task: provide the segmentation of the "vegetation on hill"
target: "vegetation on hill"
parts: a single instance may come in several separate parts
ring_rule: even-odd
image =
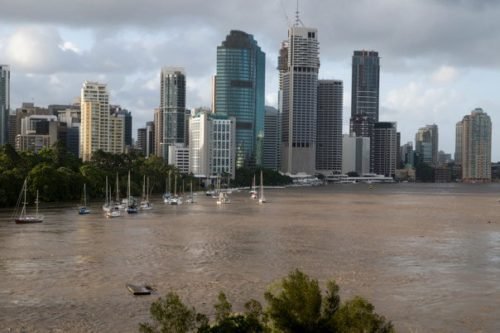
[[[176,193],[182,192],[183,188],[187,191],[192,181],[194,190],[201,190],[201,182],[192,175],[180,173],[178,169],[171,165],[167,165],[163,159],[155,156],[145,157],[141,154],[134,152],[123,154],[115,154],[98,151],[94,153],[91,160],[87,162],[83,162],[65,149],[64,145],[56,144],[50,148],[44,148],[37,154],[28,151],[17,153],[12,146],[8,144],[0,147],[0,207],[12,206],[16,204],[19,193],[25,178],[28,177],[28,201],[32,202],[38,189],[40,194],[40,200],[44,202],[76,201],[82,197],[83,184],[86,183],[87,195],[90,199],[104,198],[106,191],[105,186],[107,177],[114,197],[116,186],[116,178],[118,174],[120,198],[127,194],[128,171],[131,173],[131,192],[134,197],[142,195],[143,177],[149,178],[150,194],[162,193],[166,190],[169,174],[171,178],[171,192],[175,182],[177,186]],[[235,181],[230,182],[230,186],[250,186],[252,177],[258,171],[249,169],[238,169]],[[265,185],[282,185],[291,183],[290,177],[282,176],[276,172],[268,170],[264,170]],[[173,181],[177,176],[177,182]]]
[[[196,308],[185,305],[181,300],[179,296],[172,292],[152,303],[150,308],[151,322],[141,323],[138,330],[142,333],[160,333],[164,332],[175,333],[335,333],[339,332],[360,333],[388,333],[395,332],[392,323],[374,312],[374,306],[359,296],[341,303],[338,285],[333,281],[329,281],[324,292],[320,289],[318,281],[295,269],[277,285],[268,289],[264,295],[267,305],[265,309],[257,300],[251,300],[246,303],[244,312],[238,313],[232,311],[232,306],[223,292],[219,294],[217,302],[214,306],[215,312],[215,317],[211,322],[206,314],[196,312]]]

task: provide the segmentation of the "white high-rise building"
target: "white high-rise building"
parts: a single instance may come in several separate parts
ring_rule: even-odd
[[[457,131],[457,135],[460,131],[461,148],[462,181],[471,183],[478,182],[491,182],[491,155],[492,127],[491,118],[480,108],[475,108],[470,115],[466,115],[461,122],[461,130]]]
[[[124,118],[116,115],[111,115],[109,105],[109,95],[106,88],[106,84],[95,82],[85,81],[81,91],[81,116],[80,139],[80,157],[85,161],[90,160],[94,151],[101,150],[116,154],[124,152]]]
[[[189,139],[189,166],[190,170],[196,177],[203,178],[215,177],[216,175],[230,174],[233,179],[235,175],[236,155],[236,121],[234,117],[218,116],[213,114],[199,113],[190,118],[189,125],[190,132]]]
[[[355,172],[360,175],[366,174],[370,172],[370,137],[356,137],[354,133],[350,134],[344,134],[343,137],[342,174],[346,174],[350,172]]]
[[[318,33],[317,29],[298,26],[299,20],[295,25],[289,28],[287,41],[283,42],[278,61],[278,68],[280,72],[280,81],[279,104],[282,117],[282,147],[281,170],[286,173],[293,174],[301,172],[315,174],[316,150],[317,100],[318,82],[318,72],[320,67]]]
[[[8,65],[0,65],[0,146],[6,144],[8,141],[8,122],[10,106],[10,69]]]

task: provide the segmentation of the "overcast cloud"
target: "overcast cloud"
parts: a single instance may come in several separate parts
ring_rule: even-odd
[[[295,15],[295,0],[214,0],[210,1],[110,0],[18,0],[2,2],[0,14],[0,62],[11,65],[12,107],[16,108],[24,101],[33,101],[38,105],[68,103],[78,96],[83,80],[97,80],[107,83],[111,94],[111,103],[120,104],[134,113],[134,131],[153,118],[153,110],[159,103],[159,72],[162,66],[185,66],[188,80],[188,107],[206,106],[210,104],[210,81],[215,72],[216,48],[232,28],[252,33],[267,56],[266,102],[275,106],[277,85],[276,57],[281,41],[287,38],[287,22],[293,22]],[[344,127],[346,132],[350,112],[351,56],[354,49],[376,49],[381,57],[381,120],[397,121],[403,142],[412,141],[418,128],[431,123],[438,123],[440,134],[440,149],[453,154],[455,123],[475,107],[483,107],[493,120],[493,160],[500,160],[499,146],[495,145],[500,131],[498,84],[500,73],[500,44],[497,39],[500,28],[500,2],[492,0],[339,0],[335,1],[310,0],[300,3],[300,18],[305,25],[318,28],[321,51],[320,77],[344,80]]]

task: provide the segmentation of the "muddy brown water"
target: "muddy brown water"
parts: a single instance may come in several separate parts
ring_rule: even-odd
[[[247,192],[232,193],[232,204],[217,207],[215,200],[199,194],[194,205],[168,206],[157,200],[152,211],[107,220],[102,214],[99,202],[92,205],[92,215],[79,216],[76,209],[68,206],[44,208],[45,223],[30,225],[16,225],[10,218],[11,210],[0,211],[0,332],[138,332],[138,323],[148,320],[150,302],[171,290],[176,291],[186,303],[208,314],[213,313],[212,305],[219,291],[224,291],[236,310],[241,310],[245,301],[254,298],[261,300],[265,288],[297,267],[317,279],[323,284],[333,278],[339,283],[343,300],[359,294],[374,304],[377,312],[392,320],[399,332],[500,332],[500,184],[478,185],[450,184],[399,184],[375,185],[372,189],[362,184],[266,190],[267,203],[262,205],[250,199]],[[157,289],[156,295],[135,297],[126,290],[125,283],[148,283]]]

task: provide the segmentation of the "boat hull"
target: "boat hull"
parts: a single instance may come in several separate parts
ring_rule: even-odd
[[[37,223],[41,223],[43,222],[43,218],[37,217],[25,217],[21,218],[16,218],[15,221],[16,224],[28,224]]]

